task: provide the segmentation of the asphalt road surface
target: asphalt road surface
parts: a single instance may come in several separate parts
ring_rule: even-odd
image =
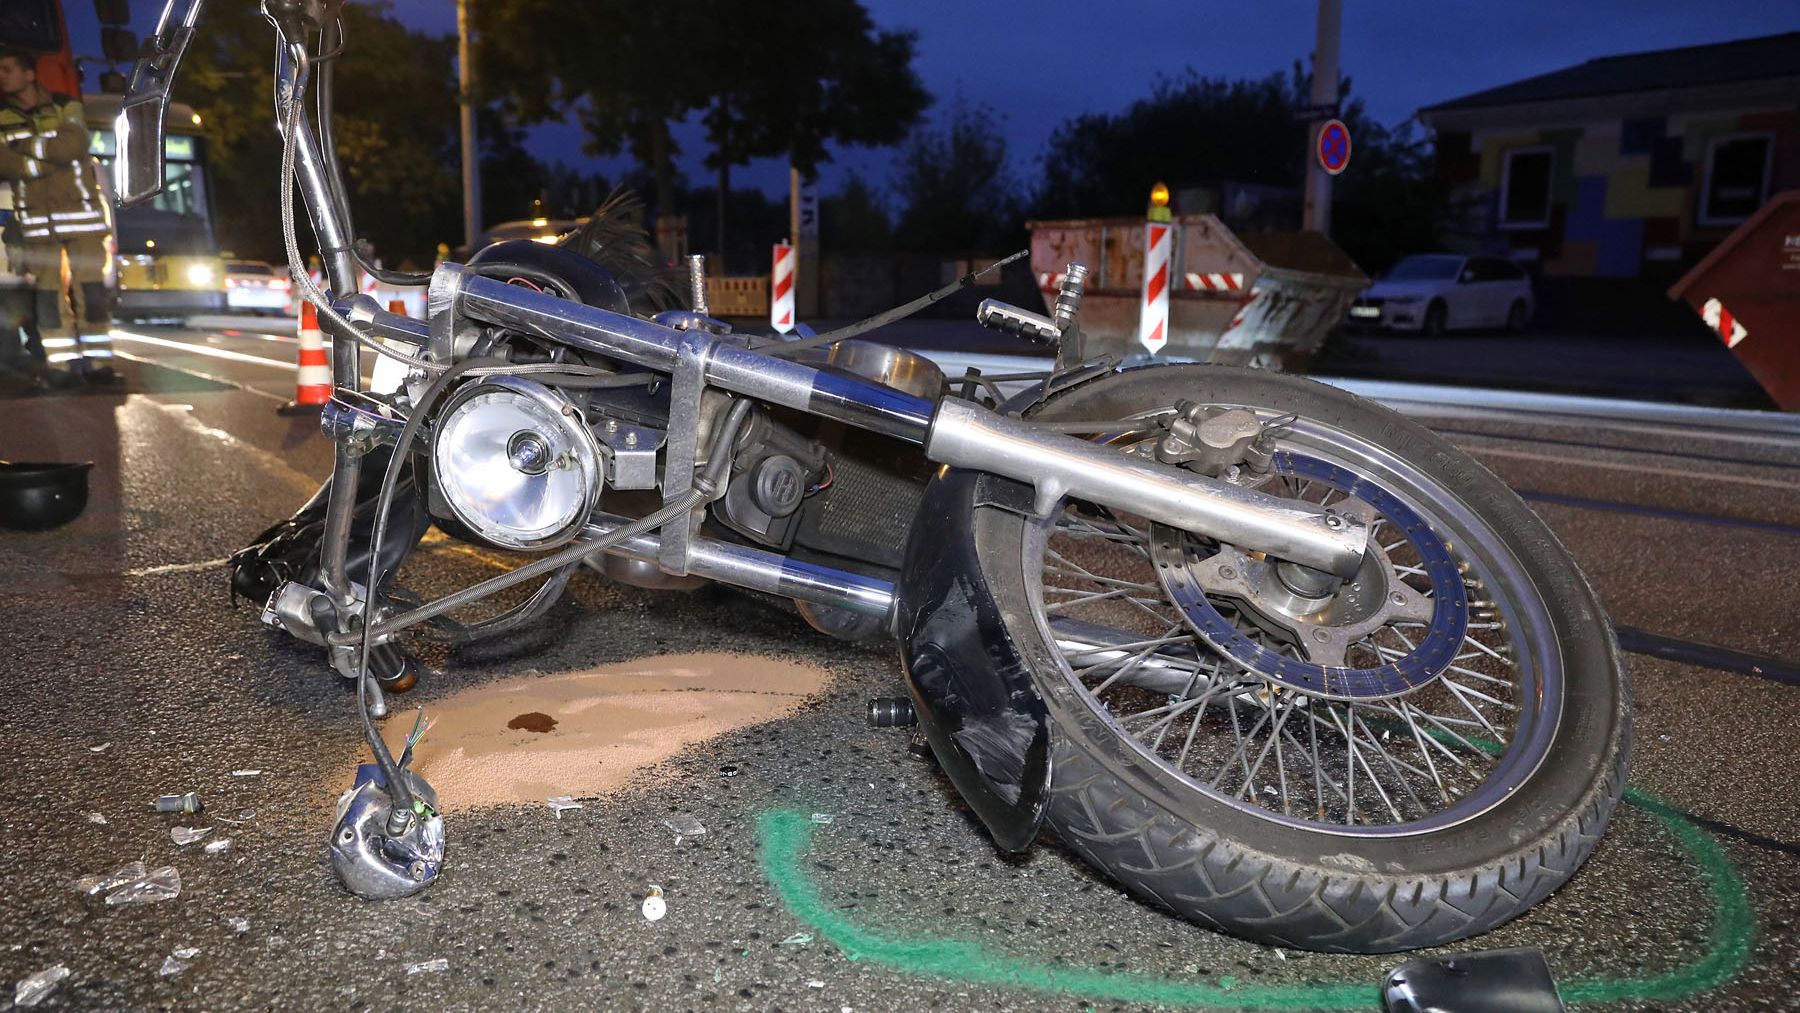
[[[292,339],[241,332],[132,329],[117,342],[130,384],[119,392],[0,399],[0,457],[96,460],[91,507],[75,524],[44,535],[0,534],[0,1010],[18,978],[60,963],[71,973],[38,1008],[901,1010],[1271,1009],[1376,1010],[1378,981],[1400,958],[1327,956],[1259,947],[1179,921],[1132,900],[1063,851],[1049,834],[1023,859],[1000,856],[935,768],[908,755],[906,734],[865,727],[865,701],[899,690],[892,648],[847,646],[815,635],[782,605],[718,589],[681,594],[615,587],[584,573],[544,623],[510,643],[425,658],[431,670],[402,706],[426,705],[528,672],[556,673],[683,652],[738,652],[825,667],[831,681],[772,722],[723,731],[559,819],[541,802],[502,803],[450,814],[448,870],[431,890],[405,902],[363,903],[337,887],[323,853],[330,806],[363,751],[351,697],[312,650],[268,633],[250,604],[230,602],[221,558],[309,495],[330,465],[315,423],[274,414],[292,392]],[[1590,864],[1548,903],[1466,947],[1542,946],[1569,999],[1594,1009],[1738,1010],[1800,1008],[1800,782],[1792,776],[1800,700],[1800,430],[1792,418],[1741,413],[1641,413],[1600,403],[1495,399],[1385,388],[1520,490],[1574,550],[1623,633],[1636,697],[1633,792]],[[136,860],[179,868],[182,894],[171,902],[109,908],[69,884]],[[493,573],[493,560],[438,542],[408,564],[407,584],[446,589]],[[208,825],[234,844],[221,855],[171,843],[170,828]],[[195,790],[208,804],[201,818],[150,812],[155,795]],[[652,923],[639,912],[650,883],[662,888],[668,914]],[[677,841],[664,819],[696,816],[708,832]],[[173,949],[198,948],[178,974],[160,974]]]

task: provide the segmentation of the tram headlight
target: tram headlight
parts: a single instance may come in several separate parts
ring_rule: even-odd
[[[187,268],[186,275],[188,282],[195,287],[207,287],[214,283],[216,276],[213,267],[206,263],[194,263]]]

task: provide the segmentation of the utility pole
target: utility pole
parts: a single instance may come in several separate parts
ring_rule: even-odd
[[[470,0],[457,0],[459,99],[461,126],[463,205],[466,246],[473,250],[482,227],[479,155],[476,119],[475,77],[468,9]]]
[[[803,175],[790,159],[790,241],[797,247],[798,261],[796,273],[796,309],[800,319],[816,320],[819,314],[819,229],[816,187],[816,177]]]
[[[1315,48],[1312,61],[1312,81],[1310,101],[1315,107],[1334,106],[1339,98],[1339,48],[1343,0],[1318,0]],[[1306,164],[1303,228],[1330,234],[1332,178],[1318,162],[1318,135],[1329,116],[1318,116],[1310,125]]]

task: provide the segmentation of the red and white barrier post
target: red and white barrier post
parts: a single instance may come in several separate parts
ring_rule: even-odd
[[[1167,223],[1149,222],[1146,226],[1146,240],[1144,270],[1144,282],[1140,304],[1139,342],[1152,354],[1158,353],[1168,340],[1169,298],[1173,225]]]
[[[1747,337],[1747,330],[1717,298],[1710,298],[1703,304],[1702,313],[1704,322],[1715,331],[1726,344],[1728,348],[1734,348]]]
[[[795,328],[795,294],[794,290],[797,259],[795,247],[788,243],[774,244],[771,281],[770,324],[778,333],[787,334]]]
[[[331,373],[323,342],[323,335],[318,323],[316,307],[310,302],[302,300],[297,331],[297,383],[295,399],[278,410],[284,415],[318,411],[332,396],[332,384]]]

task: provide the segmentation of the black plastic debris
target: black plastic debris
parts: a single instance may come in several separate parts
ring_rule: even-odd
[[[93,463],[0,462],[0,526],[25,531],[47,530],[68,523],[81,514],[88,502],[88,475]]]
[[[1455,954],[1409,961],[1391,971],[1384,982],[1383,1000],[1386,1013],[1564,1013],[1565,1009],[1541,949],[1532,947]]]

